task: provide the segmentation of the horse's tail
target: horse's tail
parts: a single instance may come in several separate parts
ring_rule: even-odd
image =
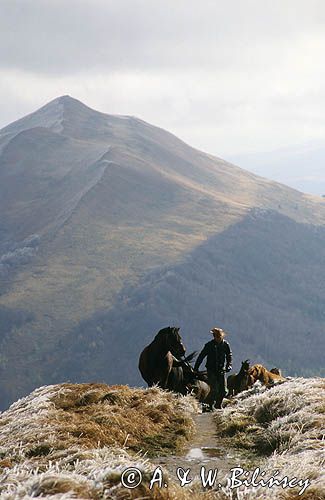
[[[145,348],[141,353],[139,358],[138,367],[142,377],[148,385],[149,387],[153,385],[153,382],[150,376],[150,373],[148,365],[147,352],[147,348]]]

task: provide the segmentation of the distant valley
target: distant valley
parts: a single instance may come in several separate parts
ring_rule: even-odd
[[[322,142],[315,142],[273,151],[245,154],[229,155],[228,160],[257,174],[283,183],[301,191],[322,196],[325,196],[325,149]]]

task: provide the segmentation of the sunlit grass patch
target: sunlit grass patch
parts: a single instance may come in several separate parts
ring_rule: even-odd
[[[149,455],[162,452],[177,451],[192,434],[194,426],[188,410],[194,411],[195,403],[187,397],[188,412],[184,411],[184,402],[174,394],[156,388],[148,389],[132,389],[127,386],[108,386],[104,384],[63,384],[37,390],[30,396],[13,405],[2,417],[6,422],[6,428],[0,440],[1,445],[6,447],[11,457],[18,461],[25,457],[47,457],[51,460],[55,460],[62,450],[74,448],[89,449],[107,446],[125,447],[136,452],[140,450]],[[17,414],[26,422],[26,429],[18,429],[15,423]],[[16,442],[20,442],[19,451]]]
[[[255,423],[255,420],[250,416],[239,414],[231,414],[227,420],[222,417],[222,415],[219,416],[218,421],[217,432],[219,435],[232,437],[233,436],[244,431],[247,431],[251,425]]]
[[[197,403],[190,397],[180,397],[156,387],[148,389],[133,389],[127,386],[109,386],[105,384],[62,384],[40,388],[14,404],[0,416],[2,423],[0,439],[1,468],[6,471],[5,479],[0,484],[0,497],[6,499],[43,497],[60,498],[138,498],[144,496],[152,498],[169,498],[166,491],[148,491],[149,471],[153,469],[146,457],[150,455],[176,453],[192,435],[194,424],[190,414],[197,411]],[[127,490],[121,486],[121,472],[128,466],[136,466],[142,471],[143,483],[134,490]]]

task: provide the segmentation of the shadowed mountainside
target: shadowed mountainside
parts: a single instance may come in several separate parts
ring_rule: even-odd
[[[298,328],[311,330],[312,334],[321,331],[323,318],[318,312],[324,293],[319,288],[324,270],[320,241],[325,218],[325,203],[320,198],[308,196],[282,185],[256,176],[221,160],[193,149],[169,133],[133,117],[107,115],[93,110],[69,96],[63,96],[0,131],[0,325],[6,323],[5,332],[1,331],[1,407],[41,384],[63,380],[72,374],[77,379],[84,374],[113,383],[121,378],[129,383],[138,380],[134,363],[140,348],[160,327],[177,321],[184,329],[184,341],[196,348],[204,341],[206,331],[214,322],[234,331],[233,342],[239,359],[248,353],[279,364],[284,358],[270,349],[259,350],[274,329],[270,317],[277,318],[277,329],[293,347],[290,369],[319,372],[318,357],[307,353],[302,367],[296,356],[302,349],[292,338]],[[249,346],[240,340],[243,330],[250,333]],[[262,218],[251,218],[256,209],[266,211]],[[286,251],[299,255],[296,266]],[[217,264],[206,255],[206,248],[219,260]],[[230,249],[224,241],[234,232]],[[5,321],[9,311],[12,317],[9,327]],[[269,304],[269,296],[280,299]],[[278,276],[278,280],[267,280],[268,276]],[[220,294],[220,280],[225,294]],[[22,310],[27,320],[21,321]]]
[[[234,351],[235,365],[239,366],[243,358],[271,366],[280,365],[289,374],[301,373],[307,375],[317,372],[321,373],[322,357],[325,292],[323,284],[325,280],[325,228],[299,224],[275,212],[252,211],[246,218],[193,250],[182,263],[148,273],[136,287],[124,289],[117,299],[115,307],[108,311],[99,311],[79,324],[70,335],[69,359],[60,370],[74,380],[88,380],[99,376],[105,380],[117,380],[121,383],[142,383],[137,368],[138,355],[145,343],[149,343],[157,324],[162,326],[167,317],[175,324],[181,325],[186,333],[186,345],[190,351],[197,349],[210,339],[209,330],[211,325],[221,323],[230,334],[228,339]],[[120,339],[122,334],[126,341],[121,350]]]

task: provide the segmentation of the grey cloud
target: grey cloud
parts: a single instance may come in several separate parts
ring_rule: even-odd
[[[206,1],[200,3],[195,0],[154,0],[68,0],[2,0],[0,22],[0,53],[1,67],[50,74],[68,74],[81,73],[92,69],[108,71],[138,69],[204,67],[214,70],[233,64],[253,66],[265,62],[265,58],[258,54],[259,46],[264,46],[266,58],[269,44],[273,47],[268,57],[280,57],[283,43],[292,44],[305,33],[322,33],[322,23],[325,17],[325,6],[322,0],[301,1],[279,0],[264,3],[258,0]]]
[[[218,156],[279,148],[287,144],[298,144],[314,138],[321,139],[325,135],[324,115],[325,97],[323,92],[325,37],[324,27],[325,7],[323,0],[203,0],[38,0],[2,0],[0,4],[0,99],[1,105],[0,128],[23,115],[33,111],[58,95],[68,94],[103,112],[134,115],[171,131],[190,144]]]

